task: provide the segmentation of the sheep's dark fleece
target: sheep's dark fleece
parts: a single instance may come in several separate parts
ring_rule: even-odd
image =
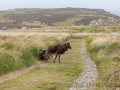
[[[39,52],[39,59],[42,61],[44,61],[46,52],[46,50],[44,50],[40,49]]]
[[[54,64],[57,57],[58,54],[59,56],[59,63],[61,63],[60,60],[60,54],[64,54],[66,50],[67,51],[69,49],[71,49],[70,42],[66,42],[68,43],[64,43],[63,45],[58,44],[56,45],[49,46],[47,50],[47,57],[49,54],[53,54],[56,53],[55,59],[54,60]]]

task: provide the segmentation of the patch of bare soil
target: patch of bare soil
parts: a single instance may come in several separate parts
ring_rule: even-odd
[[[47,66],[48,64],[49,63],[45,63],[42,61],[37,61],[38,66],[43,67]]]

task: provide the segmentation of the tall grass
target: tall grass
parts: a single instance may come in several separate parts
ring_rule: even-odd
[[[120,76],[119,72],[117,74],[116,72],[117,77],[117,79],[116,79],[115,72],[119,71],[120,70],[120,59],[119,55],[120,51],[120,43],[119,41],[109,40],[103,43],[99,42],[96,43],[98,44],[93,43],[93,41],[97,40],[97,39],[90,37],[88,37],[87,40],[87,49],[91,57],[95,62],[97,66],[99,74],[98,73],[98,78],[96,84],[97,86],[98,84],[97,89],[98,90],[114,90],[118,88],[120,88]],[[101,38],[100,36],[99,38]]]
[[[13,49],[17,47],[18,46],[13,46],[12,44],[6,43],[8,44],[4,43],[1,45],[1,48],[5,48],[4,51],[0,52],[0,75],[2,75],[10,72],[16,70],[26,67],[33,65],[35,63],[35,59],[37,59],[38,53],[38,49],[37,47],[27,46],[27,47],[25,46],[19,49]]]
[[[7,73],[16,69],[17,65],[15,65],[15,58],[11,55],[7,53],[1,53],[0,56],[0,75]]]
[[[10,42],[6,42],[2,44],[1,43],[1,48],[12,49],[14,48],[14,45]]]

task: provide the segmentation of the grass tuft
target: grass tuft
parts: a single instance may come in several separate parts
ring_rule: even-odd
[[[14,47],[14,45],[10,42],[6,42],[2,44],[1,43],[1,48],[9,49],[13,49]]]
[[[7,53],[1,53],[0,56],[0,75],[2,75],[6,73],[8,73],[15,70],[17,68],[14,57],[11,55]]]

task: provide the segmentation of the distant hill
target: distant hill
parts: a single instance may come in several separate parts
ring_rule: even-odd
[[[89,25],[103,25],[116,24],[120,22],[120,17],[104,10],[102,9],[95,9],[77,8],[73,8],[67,7],[69,8],[54,8],[50,9],[32,8],[20,8],[12,9],[5,11],[0,11],[0,29],[17,28],[21,29],[30,28],[39,28],[45,26],[72,26]],[[95,23],[92,23],[93,22]]]

